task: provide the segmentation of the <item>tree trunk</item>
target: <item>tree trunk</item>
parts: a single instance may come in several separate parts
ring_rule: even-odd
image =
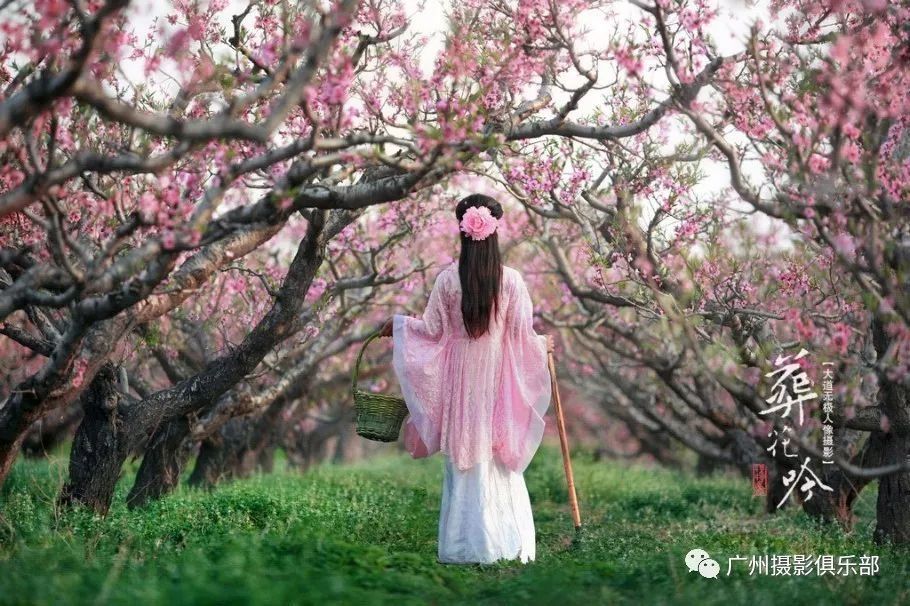
[[[114,486],[126,457],[144,437],[148,436],[172,419],[202,410],[254,370],[268,352],[301,327],[299,322],[307,291],[324,258],[326,242],[352,221],[358,214],[345,211],[334,212],[328,215],[321,210],[311,215],[306,235],[300,243],[283,282],[270,309],[246,336],[238,347],[208,364],[202,371],[170,388],[156,392],[143,400],[120,406],[115,402],[111,410],[88,413],[77,431],[70,468],[70,480],[61,495],[62,503],[84,503],[97,511],[106,512],[110,505]],[[4,459],[4,439],[7,428],[0,421],[0,481],[5,473],[4,465],[10,465],[15,453],[9,453],[9,462]],[[5,408],[0,408],[0,417],[10,412]],[[331,225],[326,226],[326,216],[331,217]],[[23,415],[13,415],[14,421]],[[19,431],[20,441],[25,434]]]
[[[202,441],[193,470],[188,480],[189,485],[201,488],[213,488],[220,480],[223,469],[223,465],[220,458],[223,454],[219,447],[218,438],[212,437]]]
[[[772,459],[767,463],[768,479],[768,483],[766,499],[766,513],[773,513],[785,507],[789,504],[789,500],[784,502],[778,507],[786,493],[788,488],[783,485],[782,477],[788,472],[776,459]],[[796,498],[796,490],[791,495],[791,499]]]
[[[256,464],[259,471],[265,474],[271,473],[274,471],[275,457],[275,450],[276,446],[273,442],[268,445],[269,446],[259,451]]]
[[[632,417],[627,417],[623,420],[634,438],[639,442],[641,453],[650,455],[661,465],[671,469],[683,469],[682,462],[673,449],[672,443],[662,432],[653,430],[636,421]]]
[[[873,537],[877,543],[891,542],[902,545],[910,545],[910,472],[903,472],[880,477],[876,511],[877,515],[877,522]],[[910,439],[905,435],[899,435],[895,432],[884,433],[876,432],[869,438],[881,441],[883,451],[883,460],[885,464],[897,463],[906,460],[910,451]]]
[[[241,457],[242,466],[238,475],[245,477],[259,471],[267,471],[263,465],[263,461],[268,464],[277,442],[279,427],[282,415],[288,403],[286,398],[280,397],[270,404],[262,414],[248,422],[249,428],[242,448]]]
[[[130,509],[143,506],[151,500],[156,500],[169,493],[177,486],[183,468],[189,456],[190,449],[186,441],[190,428],[187,417],[181,416],[164,423],[154,435],[146,449],[133,486],[127,498],[127,504]]]
[[[275,425],[279,420],[285,405],[285,398],[279,398],[257,417],[242,417],[229,420],[216,435],[203,441],[195,468],[189,480],[190,485],[211,488],[223,479],[247,477],[259,470],[267,471],[271,469],[275,444]]]
[[[249,425],[246,419],[236,418],[227,422],[216,435],[203,440],[195,466],[188,481],[189,485],[205,488],[212,488],[224,479],[238,476],[244,453]]]
[[[809,515],[819,520],[839,522],[845,530],[851,530],[855,522],[853,506],[860,493],[874,479],[853,477],[833,465],[822,466],[822,473],[818,474],[824,483],[832,487],[833,491],[815,491],[812,499],[803,502],[803,509]],[[873,435],[864,443],[859,453],[850,460],[853,465],[872,467],[881,464],[883,453],[880,441]]]
[[[122,466],[130,451],[130,441],[119,421],[118,413],[121,397],[116,388],[116,374],[112,364],[106,363],[98,372],[82,397],[84,417],[76,433],[70,457],[68,482],[64,485],[58,502],[64,506],[79,504],[86,506],[101,514],[106,514],[109,509]]]
[[[898,380],[889,378],[886,373],[879,373],[879,407],[887,423],[887,428],[880,432],[873,432],[869,439],[881,445],[883,465],[906,463],[910,457],[910,390]],[[877,501],[877,524],[873,535],[876,542],[883,543],[888,541],[902,545],[910,545],[910,470],[885,476],[879,478],[879,489]],[[874,345],[879,358],[885,355],[892,343],[892,338],[879,318],[875,317],[871,325]]]
[[[337,418],[317,424],[314,428],[306,432],[298,431],[288,431],[282,443],[288,456],[289,462],[302,471],[306,471],[313,465],[322,461],[329,460],[336,464],[344,462],[347,448],[350,437],[345,430],[351,421],[347,414],[341,414]]]
[[[52,412],[32,425],[20,449],[25,456],[33,458],[44,458],[52,451],[65,442],[80,422],[83,414],[82,407],[74,404],[62,408]]]
[[[742,429],[735,428],[725,431],[728,442],[727,446],[732,464],[744,478],[751,478],[753,464],[767,464],[771,461],[769,455],[758,443],[754,437]]]
[[[699,453],[697,459],[695,470],[696,475],[700,477],[708,476],[719,470],[722,466],[721,462],[718,459]]]
[[[26,437],[29,427],[40,418],[44,412],[37,403],[37,399],[31,393],[21,392],[9,394],[6,402],[0,402],[0,485],[2,485],[7,477]],[[26,388],[30,387],[26,383]]]
[[[839,470],[832,472],[819,474],[820,479],[826,484],[831,487],[833,491],[814,490],[812,498],[803,501],[802,506],[805,513],[819,521],[828,522],[838,521],[846,531],[852,530],[855,520],[853,506],[857,497],[864,487],[868,484],[868,480],[853,478]]]

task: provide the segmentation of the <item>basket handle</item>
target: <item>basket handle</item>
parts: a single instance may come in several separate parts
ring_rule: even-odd
[[[356,388],[358,379],[359,369],[365,349],[370,342],[380,336],[380,330],[378,330],[370,335],[364,342],[357,357],[352,374],[352,393]]]

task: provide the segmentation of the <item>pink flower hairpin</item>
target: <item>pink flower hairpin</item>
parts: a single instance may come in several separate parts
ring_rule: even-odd
[[[467,236],[476,241],[483,240],[492,234],[496,229],[498,225],[498,220],[492,216],[490,209],[484,206],[478,207],[471,207],[467,209],[460,223],[460,228]]]

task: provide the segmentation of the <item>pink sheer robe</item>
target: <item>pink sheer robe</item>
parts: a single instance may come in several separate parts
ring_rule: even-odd
[[[405,446],[415,459],[443,452],[458,471],[469,470],[480,462],[494,461],[508,470],[520,473],[524,471],[540,444],[544,429],[543,416],[549,406],[551,389],[545,336],[536,334],[533,328],[532,303],[523,279],[517,270],[504,265],[499,309],[492,319],[489,334],[471,340],[464,326],[460,307],[461,297],[457,260],[438,274],[422,319],[399,314],[393,315],[393,366],[410,413],[405,426]]]

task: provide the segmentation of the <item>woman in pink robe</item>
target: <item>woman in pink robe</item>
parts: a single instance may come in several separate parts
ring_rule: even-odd
[[[535,558],[535,529],[523,473],[541,442],[551,389],[547,358],[552,342],[548,336],[536,334],[533,328],[532,302],[520,272],[501,263],[495,226],[502,215],[502,208],[493,198],[477,194],[462,199],[455,210],[461,229],[461,258],[438,273],[422,319],[396,314],[387,322],[382,334],[393,337],[393,365],[410,413],[405,425],[405,446],[415,459],[441,452],[445,455],[444,480],[439,526],[438,560],[447,563],[490,563],[500,559],[517,559],[525,563]]]

